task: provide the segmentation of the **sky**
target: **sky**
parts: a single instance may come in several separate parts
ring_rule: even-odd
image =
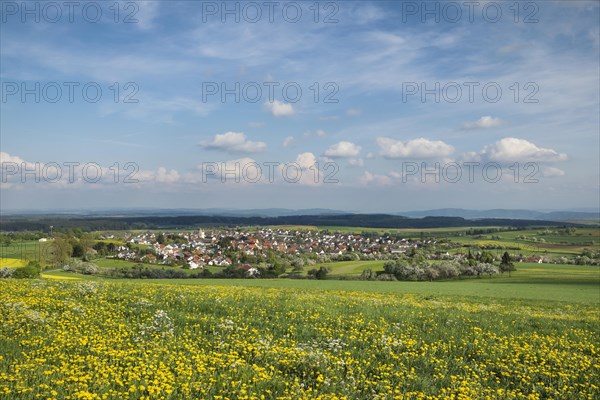
[[[357,212],[392,212],[451,207],[477,209],[505,208],[538,210],[600,208],[600,4],[596,1],[485,1],[471,2],[363,1],[281,2],[211,1],[35,2],[0,2],[0,104],[0,210],[143,208],[325,208]]]

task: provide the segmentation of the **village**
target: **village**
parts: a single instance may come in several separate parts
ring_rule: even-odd
[[[168,265],[179,265],[191,269],[201,269],[206,266],[226,267],[238,263],[242,264],[261,262],[277,257],[309,261],[348,261],[360,259],[373,260],[394,258],[394,256],[412,251],[417,248],[435,244],[434,240],[417,240],[393,237],[386,235],[373,235],[330,233],[323,231],[272,229],[267,228],[253,231],[237,229],[226,229],[205,231],[199,230],[189,232],[161,233],[151,231],[133,234],[126,238],[126,245],[121,245],[116,248],[116,254],[112,257],[125,260]],[[110,235],[104,238],[110,240]]]

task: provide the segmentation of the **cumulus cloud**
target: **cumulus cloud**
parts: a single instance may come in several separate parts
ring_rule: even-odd
[[[481,153],[486,158],[493,161],[504,162],[513,162],[517,161],[524,162],[526,161],[531,162],[552,162],[566,160],[568,155],[560,153],[552,149],[542,148],[524,139],[520,139],[510,137],[501,139],[493,144],[485,146]]]
[[[136,170],[132,171],[128,168],[123,168],[124,176],[115,175],[114,166],[103,166],[94,162],[83,162],[76,164],[58,161],[47,162],[31,162],[5,152],[0,152],[0,164],[2,164],[2,181],[7,184],[3,188],[16,187],[13,183],[26,184],[31,183],[53,185],[61,187],[81,187],[85,185],[89,188],[99,188],[107,185],[123,183],[133,184],[158,183],[169,184],[179,182],[181,177],[178,171],[174,169],[168,170],[164,167],[160,167],[156,170],[141,170],[135,163]]]
[[[407,158],[439,158],[446,157],[454,152],[454,147],[441,141],[434,141],[423,138],[414,139],[404,142],[386,137],[379,137],[375,140],[381,150],[381,155],[388,159]]]
[[[286,117],[294,115],[294,110],[292,104],[286,103],[281,102],[277,100],[272,101],[274,102],[265,102],[265,107],[270,111],[273,116],[278,117]]]
[[[324,156],[334,158],[344,158],[355,157],[359,155],[361,147],[351,142],[347,141],[342,141],[335,144],[330,147],[325,151]]]
[[[303,169],[308,169],[316,164],[317,160],[314,154],[310,152],[304,152],[306,153],[302,153],[297,156],[295,162]]]
[[[247,140],[245,134],[241,132],[228,132],[215,135],[212,141],[203,145],[204,148],[208,150],[219,150],[231,153],[257,153],[266,150],[266,143],[262,142],[256,142]]]
[[[462,129],[468,130],[479,129],[486,129],[495,128],[500,126],[504,123],[500,118],[496,118],[491,116],[483,116],[476,121],[465,122],[462,126]]]
[[[0,152],[0,163],[13,163],[20,164],[24,162],[24,160],[17,156],[13,156],[8,153],[4,152]]]
[[[156,171],[150,170],[141,170],[136,173],[133,178],[137,180],[139,184],[156,182],[157,183],[170,184],[175,183],[180,181],[181,177],[178,171],[174,169],[168,170],[164,167],[159,167]]]

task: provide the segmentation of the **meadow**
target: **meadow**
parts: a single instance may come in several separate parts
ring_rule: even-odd
[[[372,399],[403,398],[594,399],[600,397],[599,316],[597,304],[550,301],[468,297],[285,288],[268,288],[111,281],[0,280],[0,310],[3,321],[0,333],[0,399],[97,399],[106,398],[161,399],[199,398],[206,399]]]

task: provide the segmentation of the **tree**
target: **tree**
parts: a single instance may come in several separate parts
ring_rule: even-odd
[[[164,244],[165,242],[165,237],[163,233],[160,233],[157,237],[157,242],[160,244]]]
[[[83,258],[85,254],[85,250],[83,246],[79,243],[77,243],[72,246],[72,257],[79,258]]]
[[[487,274],[491,279],[492,275],[496,274],[499,272],[497,267],[495,265],[488,263],[481,263],[477,265],[477,266],[481,274],[482,273]]]
[[[59,265],[63,265],[71,256],[73,249],[69,241],[61,237],[56,237],[53,241],[45,243],[40,250],[40,259],[43,264]]]
[[[494,258],[491,252],[488,251],[484,251],[480,254],[479,259],[479,260],[481,263],[485,263],[490,264],[494,262]]]
[[[326,279],[327,274],[329,273],[329,269],[323,266],[318,269],[311,269],[308,273],[309,276],[314,278],[320,280]]]
[[[361,275],[361,280],[372,280],[376,279],[377,276],[375,272],[371,269],[364,269]]]
[[[5,235],[1,235],[0,238],[0,242],[4,245],[2,246],[7,247],[11,245],[12,241],[10,237],[11,236]]]
[[[501,263],[500,266],[500,271],[503,275],[504,271],[509,273],[509,278],[511,275],[511,271],[515,271],[516,269],[513,264],[510,255],[507,251],[505,251],[502,257]]]

